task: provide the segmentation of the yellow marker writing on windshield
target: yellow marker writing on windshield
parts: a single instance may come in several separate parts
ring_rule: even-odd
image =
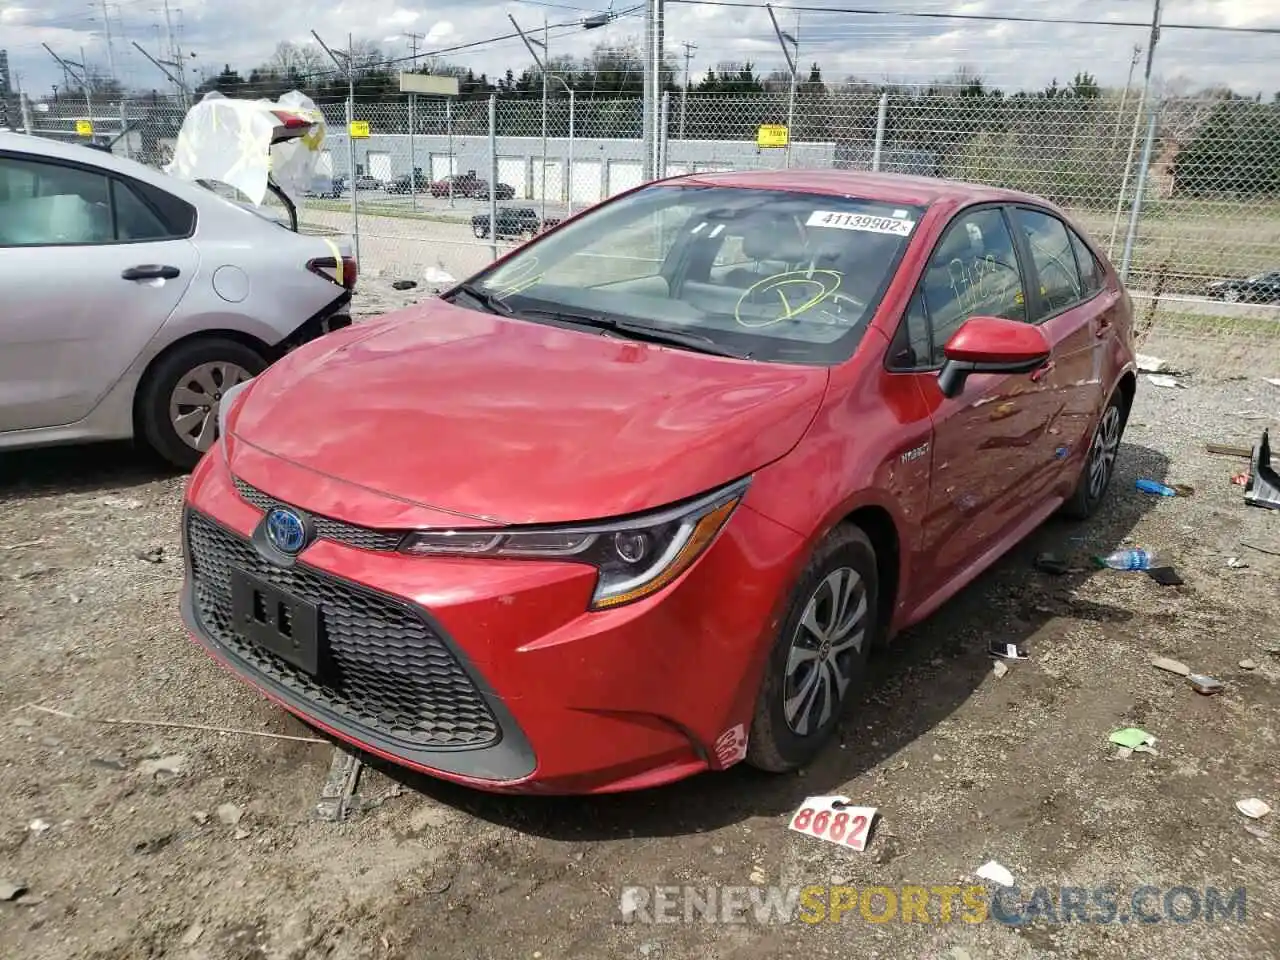
[[[741,295],[734,309],[734,319],[742,326],[750,328],[760,328],[795,318],[816,306],[836,292],[843,282],[843,274],[830,270],[805,270],[776,274],[756,282]],[[771,292],[776,293],[783,311],[777,316],[761,321],[750,321],[742,319],[741,312],[742,305],[755,295]]]

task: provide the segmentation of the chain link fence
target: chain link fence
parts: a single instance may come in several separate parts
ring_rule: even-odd
[[[868,89],[832,93],[803,85],[795,94],[664,96],[656,169],[660,175],[779,168],[868,170],[957,179],[1026,191],[1058,203],[1126,269],[1142,330],[1195,341],[1224,335],[1249,349],[1276,342],[1280,323],[1280,230],[1280,104],[1222,95],[1142,101],[1138,94],[1000,96]],[[488,237],[489,192],[503,207],[521,207],[541,220],[559,218],[641,183],[646,169],[641,100],[576,97],[559,88],[544,107],[541,99],[488,99],[400,98],[393,102],[355,102],[353,119],[367,123],[370,135],[348,141],[346,103],[321,104],[330,128],[313,197],[308,198],[303,221],[312,229],[356,233],[367,272],[419,276],[430,270],[463,278],[520,239]],[[185,111],[178,101],[157,98],[122,102],[22,104],[23,125],[33,133],[65,140],[85,139],[90,116],[93,138],[113,144],[113,150],[158,167],[168,161]],[[789,121],[790,143],[782,148],[757,146],[758,129]]]

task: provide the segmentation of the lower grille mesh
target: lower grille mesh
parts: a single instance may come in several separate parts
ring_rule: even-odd
[[[284,570],[262,559],[252,545],[192,511],[186,519],[195,611],[205,630],[256,670],[302,698],[321,705],[350,722],[419,747],[482,747],[498,740],[500,729],[487,703],[454,656],[426,622],[393,599],[359,589],[300,564]],[[233,625],[230,573],[234,566],[320,608],[321,676],[312,677],[245,638]]]

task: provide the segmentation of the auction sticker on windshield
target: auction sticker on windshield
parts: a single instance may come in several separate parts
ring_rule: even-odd
[[[814,211],[805,225],[905,236],[909,236],[915,225],[914,220],[851,213],[824,211]]]

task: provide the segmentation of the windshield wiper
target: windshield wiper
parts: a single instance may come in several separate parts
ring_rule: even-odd
[[[455,292],[463,293],[486,308],[489,312],[509,317],[516,317],[516,312],[500,298],[494,294],[488,293],[469,283],[464,283],[455,288]]]
[[[555,321],[598,329],[619,334],[631,339],[687,348],[698,352],[737,359],[749,359],[751,354],[720,344],[708,337],[696,334],[659,328],[626,320],[617,319],[594,314],[547,309],[525,308],[521,313],[548,317]]]

